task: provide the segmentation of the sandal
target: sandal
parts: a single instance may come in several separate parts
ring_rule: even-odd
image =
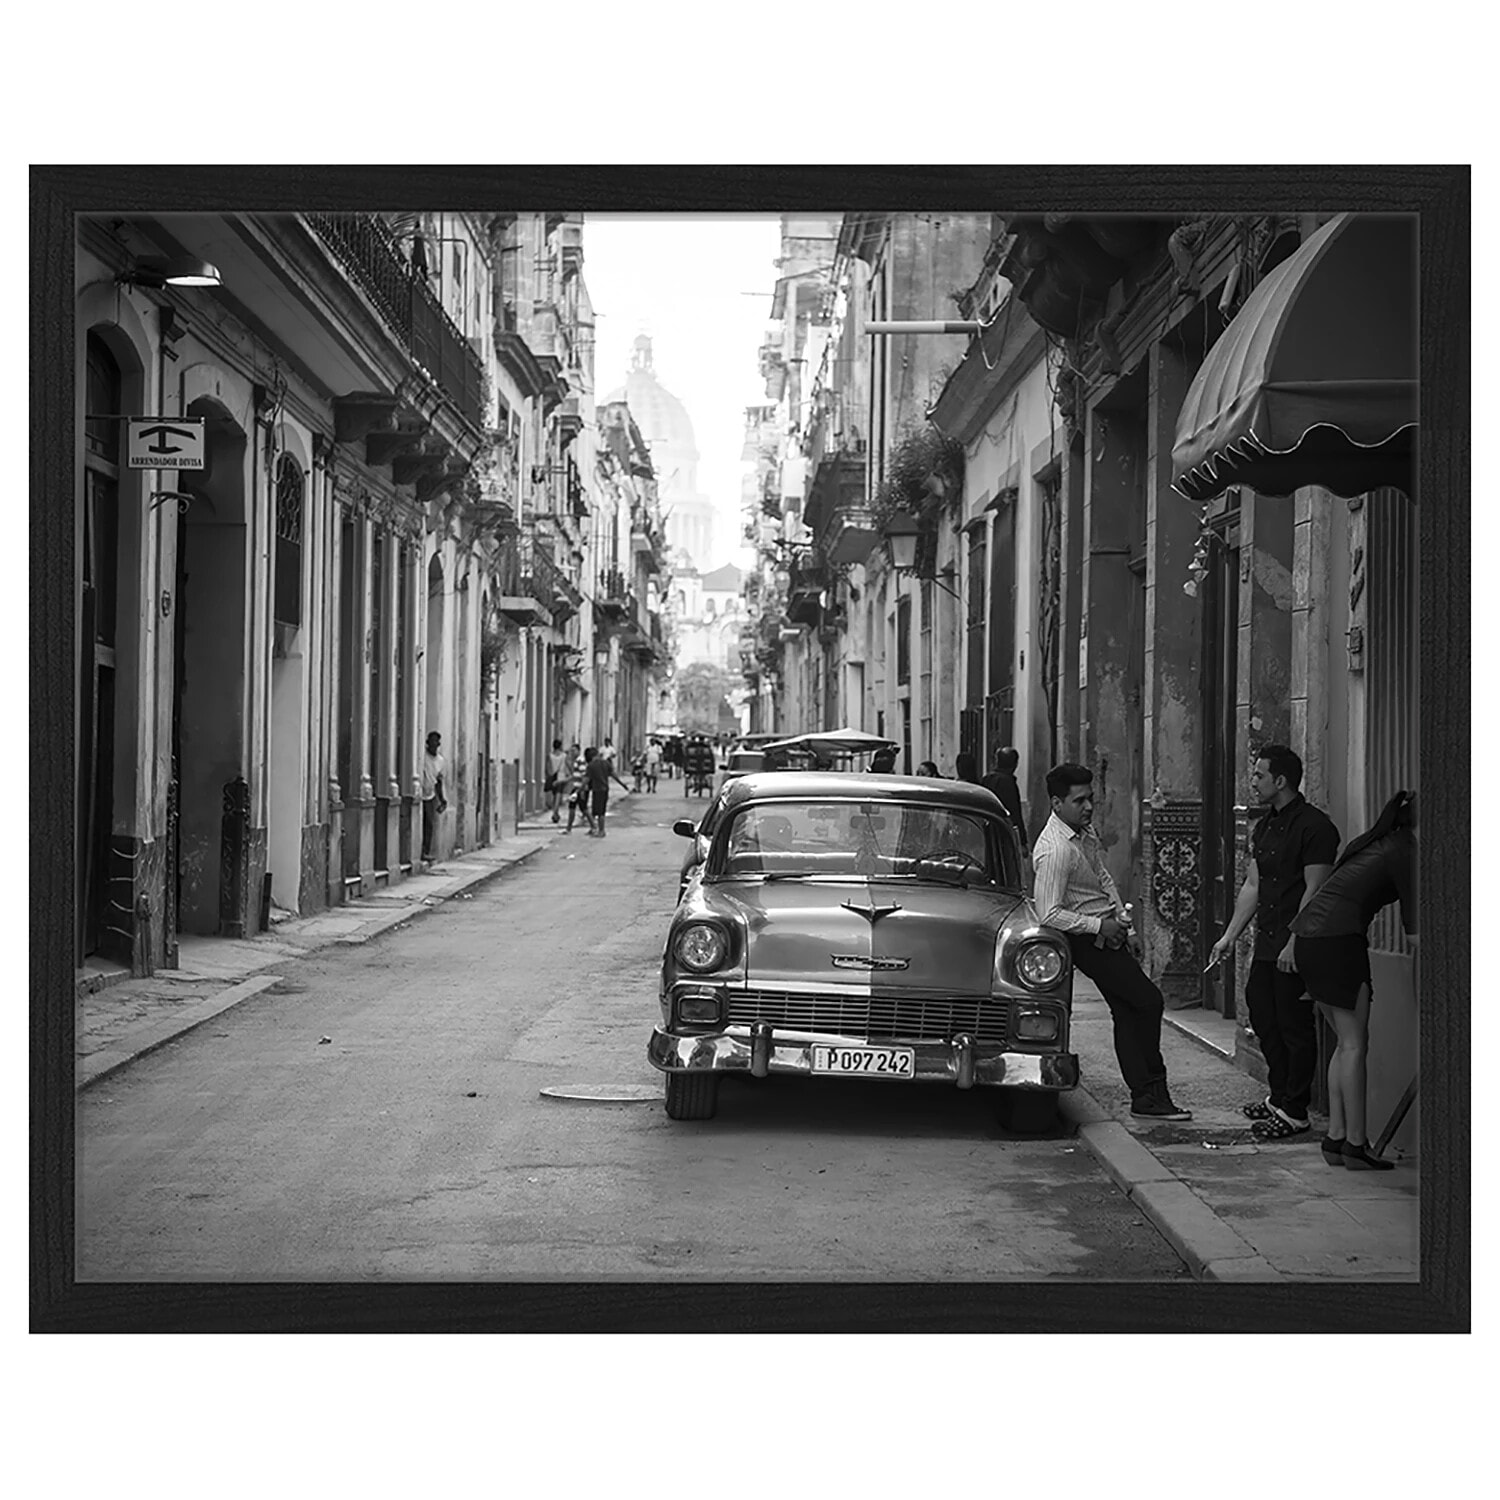
[[[1242,1114],[1247,1118],[1254,1121],[1263,1121],[1272,1118],[1272,1109],[1268,1095],[1264,1100],[1242,1106]]]
[[[1256,1122],[1252,1127],[1252,1134],[1259,1140],[1280,1140],[1306,1133],[1310,1130],[1310,1122],[1306,1121],[1298,1122],[1278,1113],[1265,1120]]]

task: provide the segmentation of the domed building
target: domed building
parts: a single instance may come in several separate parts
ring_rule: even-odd
[[[675,560],[700,569],[710,564],[715,544],[715,509],[710,499],[698,492],[696,468],[699,456],[691,420],[682,402],[662,385],[654,371],[651,338],[644,333],[635,338],[626,384],[609,394],[607,401],[625,401],[640,431],[650,445],[669,548]]]

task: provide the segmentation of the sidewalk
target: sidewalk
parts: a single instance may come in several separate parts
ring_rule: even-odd
[[[75,1087],[80,1089],[279,982],[286,965],[328,946],[361,944],[451,899],[470,899],[473,889],[554,844],[562,830],[549,822],[521,823],[516,837],[441,862],[391,887],[341,906],[275,923],[271,931],[245,940],[184,935],[179,938],[179,968],[133,979],[123,970],[95,962],[80,974],[75,1005]]]
[[[1199,1010],[1168,1011],[1161,1041],[1174,1099],[1195,1115],[1191,1122],[1154,1124],[1134,1119],[1113,1053],[1109,1012],[1097,990],[1083,975],[1075,975],[1073,1042],[1083,1064],[1084,1086],[1064,1098],[1064,1111],[1079,1127],[1079,1136],[1201,1280],[1417,1281],[1419,1277],[1418,1174],[1416,1160],[1386,1152],[1398,1165],[1390,1172],[1349,1171],[1325,1165],[1319,1146],[1327,1121],[1314,1115],[1311,1134],[1282,1142],[1258,1143],[1239,1107],[1264,1096],[1264,1087],[1232,1062],[1234,1024]]]

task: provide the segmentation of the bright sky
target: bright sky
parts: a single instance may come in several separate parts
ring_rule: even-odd
[[[758,370],[758,352],[769,318],[780,243],[778,215],[587,215],[583,234],[584,276],[597,317],[595,383],[599,399],[626,382],[632,341],[643,331],[651,337],[654,369],[661,384],[682,402],[691,420],[699,452],[698,486],[719,507],[713,567],[730,560],[746,561],[740,552],[740,498],[745,406],[766,403],[764,384]]]

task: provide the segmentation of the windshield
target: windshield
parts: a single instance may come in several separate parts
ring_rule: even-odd
[[[890,802],[823,801],[788,801],[753,804],[739,809],[723,832],[715,874],[723,878],[828,877],[838,879],[920,879],[952,884],[995,884],[1011,888],[1020,887],[1019,854],[1014,838],[999,819],[963,809]]]

